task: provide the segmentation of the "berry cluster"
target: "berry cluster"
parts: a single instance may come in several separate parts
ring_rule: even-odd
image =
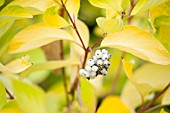
[[[110,66],[109,58],[110,60],[111,56],[111,53],[110,55],[106,49],[101,49],[103,50],[98,50],[96,51],[94,56],[93,56],[91,60],[90,58],[87,62],[87,67],[86,65],[85,69],[81,69],[79,72],[79,74],[84,76],[88,79],[92,79],[96,77],[96,76],[100,74],[101,75],[102,75],[106,76],[108,71],[108,69]]]

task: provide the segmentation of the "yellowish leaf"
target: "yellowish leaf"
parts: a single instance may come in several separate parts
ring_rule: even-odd
[[[89,32],[88,28],[86,24],[80,20],[77,19],[76,22],[76,24],[78,31],[79,32],[82,39],[85,45],[85,47],[87,47],[89,43]],[[84,53],[84,51],[81,47],[74,43],[72,43],[71,46],[76,50],[79,55],[83,55]],[[74,29],[71,29],[71,33],[73,37],[75,42],[82,46],[82,44]]]
[[[46,9],[54,4],[54,0],[16,0],[12,2],[8,5],[19,5],[23,7],[32,7],[44,12]]]
[[[150,34],[143,30],[137,27],[133,26],[125,26],[122,31],[114,33],[111,34],[105,37],[101,44],[101,47],[108,47],[120,49],[120,50],[128,52],[144,60],[159,64],[166,65],[170,64],[170,55],[168,52],[161,43]]]
[[[26,51],[37,48],[39,47],[47,44],[57,40],[63,40],[61,39],[68,40],[73,40],[72,36],[66,31],[64,30],[53,27],[48,26],[42,23],[38,23],[30,26],[21,31],[17,34],[15,36],[12,40],[10,44],[9,45],[8,49],[10,53],[17,53]]]
[[[97,18],[96,20],[99,27],[106,33],[110,33],[114,32],[119,31],[122,29],[123,25],[123,21],[120,16],[114,19],[109,19],[102,17]]]
[[[161,104],[164,105],[170,105],[170,86],[165,93],[162,99],[162,100]]]
[[[5,72],[19,73],[25,70],[31,66],[32,66],[32,64],[28,62],[28,58],[27,60],[28,56],[23,56],[22,58],[18,59],[16,59],[12,61],[6,65],[4,67],[4,65],[0,63],[0,71]]]
[[[24,113],[18,108],[9,108],[11,109],[6,109],[0,110],[0,113]]]
[[[72,15],[76,16],[78,14],[80,7],[80,0],[68,0],[66,3],[66,7],[69,13]]]
[[[2,6],[5,2],[5,0],[0,0],[0,6]]]
[[[45,23],[51,26],[53,26],[57,28],[61,28],[69,26],[68,22],[63,18],[64,17],[59,16],[59,12],[60,10],[59,6],[53,6],[49,8],[45,11],[43,18]]]
[[[169,113],[163,110],[165,109],[161,109],[160,113]]]
[[[1,91],[0,96],[0,111],[2,109],[7,102],[7,100],[5,88],[2,82],[0,80],[0,93]]]
[[[168,1],[170,0],[139,0],[138,2],[133,9],[131,15],[137,15],[135,14],[143,12],[155,6],[159,5]]]
[[[118,96],[109,96],[107,97],[103,100],[101,105],[97,111],[97,113],[130,113],[130,111],[127,107]]]
[[[127,10],[130,6],[131,5],[131,1],[129,0],[122,0],[122,1],[121,5],[123,10]]]

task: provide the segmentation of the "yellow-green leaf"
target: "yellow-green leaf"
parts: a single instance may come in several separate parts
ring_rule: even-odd
[[[69,26],[68,22],[63,18],[64,17],[59,16],[60,8],[59,6],[53,6],[49,8],[45,11],[44,16],[43,18],[45,23],[51,26],[53,26],[57,28],[60,28]]]
[[[44,12],[46,9],[54,4],[54,0],[15,0],[8,5],[19,5],[23,7],[32,7]]]
[[[77,19],[76,22],[76,24],[78,31],[79,32],[82,39],[85,45],[86,48],[89,44],[89,30],[86,24],[80,20]],[[79,55],[83,55],[84,53],[84,51],[81,47],[74,43],[72,43],[71,46],[76,50]],[[81,43],[79,38],[76,33],[74,29],[71,29],[71,33],[73,37],[75,42],[81,45],[83,44]]]
[[[102,32],[108,33],[112,33],[118,31],[120,31],[122,29],[123,25],[123,19],[122,21],[121,17],[118,17],[114,19],[109,19],[102,17],[100,17],[96,19],[98,26],[104,31]]]
[[[131,0],[122,0],[122,1],[121,5],[123,10],[127,10],[129,8],[131,4]]]
[[[130,113],[130,111],[127,107],[118,96],[110,96],[106,97],[102,102],[101,105],[97,111],[97,113]]]
[[[30,26],[26,28],[17,34],[16,35],[13,39],[9,45],[8,49],[10,53],[17,53],[26,51],[37,48],[52,42],[58,40],[73,40],[72,36],[66,31],[64,30],[53,27],[48,26],[42,23],[38,23]]]
[[[2,6],[5,2],[5,0],[0,0],[0,6]]]
[[[97,99],[95,94],[94,87],[90,84],[88,80],[83,77],[80,77],[80,83],[78,87],[78,97],[79,101],[82,106],[83,113],[94,113],[96,109]]]
[[[25,70],[31,66],[32,64],[28,62],[28,56],[23,56],[22,58],[16,59],[12,61],[6,65],[4,67],[4,65],[0,63],[0,71],[5,72],[19,73]]]
[[[164,105],[170,105],[170,86],[165,93],[162,99],[162,100],[161,104]]]
[[[12,80],[12,82],[14,90],[14,94],[16,98],[16,100],[19,106],[22,110],[23,112],[28,113],[47,113],[44,106],[45,95],[44,91],[37,86],[28,84],[20,81],[18,80]]]
[[[166,65],[170,64],[170,55],[168,52],[161,43],[150,34],[143,30],[137,27],[133,26],[125,26],[122,31],[113,33],[105,37],[101,44],[101,47],[108,47],[120,49],[120,50],[128,52],[144,60],[159,64]]]
[[[66,3],[66,7],[69,13],[72,15],[76,16],[78,14],[80,7],[80,0],[68,0]]]
[[[5,88],[3,84],[0,82],[0,111],[7,102],[6,95],[6,93]]]
[[[0,113],[24,113],[18,108],[14,108],[10,109],[6,109],[0,110]]]
[[[33,16],[24,8],[18,5],[10,5],[12,6],[7,6],[3,9],[2,10],[0,13],[0,16],[3,16],[3,18],[12,18],[16,19],[25,18],[32,18]]]
[[[169,113],[167,112],[163,109],[161,109],[160,113]]]
[[[135,14],[143,12],[155,6],[159,5],[168,1],[170,0],[139,0],[138,2],[133,9],[131,15],[137,15]]]

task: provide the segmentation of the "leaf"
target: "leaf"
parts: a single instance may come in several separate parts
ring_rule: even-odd
[[[0,71],[5,72],[19,73],[23,71],[33,65],[27,61],[29,60],[27,58],[30,56],[23,56],[22,58],[16,59],[12,61],[6,65],[4,67],[4,65],[0,63]]]
[[[2,6],[5,2],[5,0],[0,0],[0,6]]]
[[[45,94],[43,90],[36,86],[32,85],[16,80],[12,80],[13,85],[14,89],[14,94],[16,98],[16,100],[19,106],[22,110],[23,111],[27,113],[48,113],[45,111],[44,104]]]
[[[66,7],[69,13],[70,14],[75,16],[79,14],[78,13],[80,8],[80,0],[68,0],[66,3]]]
[[[123,10],[127,10],[131,5],[131,1],[129,0],[122,0],[122,1],[121,5]]]
[[[118,17],[114,19],[109,19],[102,17],[100,17],[96,19],[98,26],[106,33],[112,33],[118,31],[120,31],[122,29],[123,25],[123,19],[122,21],[121,17]]]
[[[139,0],[138,2],[133,9],[131,15],[135,15],[139,13],[143,12],[151,8],[166,2],[170,0]]]
[[[164,105],[170,105],[170,86],[165,93],[162,99],[161,104]]]
[[[130,111],[118,96],[109,96],[107,97],[103,100],[101,105],[100,106],[97,111],[97,113],[130,113]]]
[[[17,100],[12,99],[14,100],[8,100],[8,101],[3,108],[4,109],[19,108],[17,107],[19,107],[16,101]]]
[[[165,109],[161,109],[160,113],[169,113],[163,110]]]
[[[96,99],[94,88],[84,77],[80,77],[80,83],[78,87],[78,97],[80,105],[82,105],[82,107],[83,113],[94,113],[96,109],[97,101],[97,97]]]
[[[46,1],[42,0],[14,0],[16,1],[12,1],[9,5],[19,5],[23,7],[32,7],[44,12],[46,9],[54,4],[54,1],[52,0],[44,0]]]
[[[80,20],[77,19],[76,22],[76,24],[78,31],[79,32],[82,39],[84,43],[85,47],[88,47],[89,43],[89,36],[90,38],[89,34],[89,30],[86,24]],[[72,47],[76,50],[79,55],[83,55],[84,53],[84,52],[83,48],[82,48],[76,44],[75,43],[71,43],[71,47]],[[74,39],[74,41],[80,45],[82,45],[82,44],[74,29],[71,29],[71,33]]]
[[[2,82],[0,82],[0,111],[7,102],[6,95],[6,91],[4,85],[3,86]]]
[[[39,70],[52,70],[60,68],[71,65],[75,65],[80,63],[79,60],[75,59],[67,59],[69,60],[65,60],[51,61],[43,63],[36,64],[32,66],[28,69],[26,70],[22,73],[20,74],[24,76],[27,75],[28,75],[32,72]]]
[[[64,17],[59,16],[59,10],[60,12],[59,6],[53,6],[49,8],[45,11],[43,18],[45,23],[51,26],[53,26],[57,28],[61,28],[69,26],[68,22],[63,18]]]
[[[10,5],[12,6],[7,6],[1,10],[3,11],[0,12],[0,16],[3,16],[0,18],[4,17],[2,18],[11,18],[15,19],[26,18],[32,18],[33,16],[24,8],[18,5]]]
[[[12,109],[6,109],[0,110],[0,113],[23,113],[20,109],[16,108]]]
[[[106,36],[102,42],[101,43],[101,47],[108,47],[120,49],[120,50],[128,52],[144,60],[159,64],[166,65],[170,64],[170,55],[166,49],[161,44],[161,43],[150,34],[141,29],[138,28],[134,26],[125,26],[122,31],[110,34],[111,35]]]
[[[10,53],[16,53],[28,51],[32,49],[34,49],[42,46],[57,40],[63,40],[61,39],[69,40],[73,40],[72,36],[66,31],[64,30],[53,27],[48,26],[42,23],[38,23],[30,26],[19,32],[13,39],[9,45],[8,49]]]

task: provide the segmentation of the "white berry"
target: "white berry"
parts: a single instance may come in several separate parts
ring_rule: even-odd
[[[107,75],[107,71],[104,67],[101,71],[101,72],[104,76]]]
[[[91,66],[88,65],[85,67],[86,71],[90,72],[92,70]]]
[[[108,52],[106,49],[102,49],[102,53],[105,54],[109,53]]]
[[[92,69],[91,70],[95,72],[99,69],[98,68],[97,66],[92,66]]]
[[[89,59],[87,63],[89,66],[93,66],[94,64],[94,60],[93,59]]]
[[[108,54],[108,59],[112,58],[111,57],[111,54]]]
[[[80,75],[84,75],[85,70],[84,69],[80,69],[79,73]]]
[[[97,63],[97,65],[101,66],[103,63],[103,61],[102,60],[98,60]]]
[[[103,60],[108,60],[108,54],[103,54],[102,59]]]
[[[90,76],[90,79],[93,79],[97,76]]]
[[[84,73],[85,78],[86,77],[90,77],[90,73],[86,71]]]
[[[95,53],[95,56],[98,58],[102,58],[103,52],[102,54],[101,50],[97,50]]]
[[[98,60],[96,56],[92,56],[94,57],[92,58],[95,63],[97,63],[97,59]]]
[[[109,68],[110,66],[110,62],[107,60],[105,60],[103,64],[104,64],[106,68]]]
[[[96,72],[93,72],[93,71],[89,74],[92,76],[96,76]]]

